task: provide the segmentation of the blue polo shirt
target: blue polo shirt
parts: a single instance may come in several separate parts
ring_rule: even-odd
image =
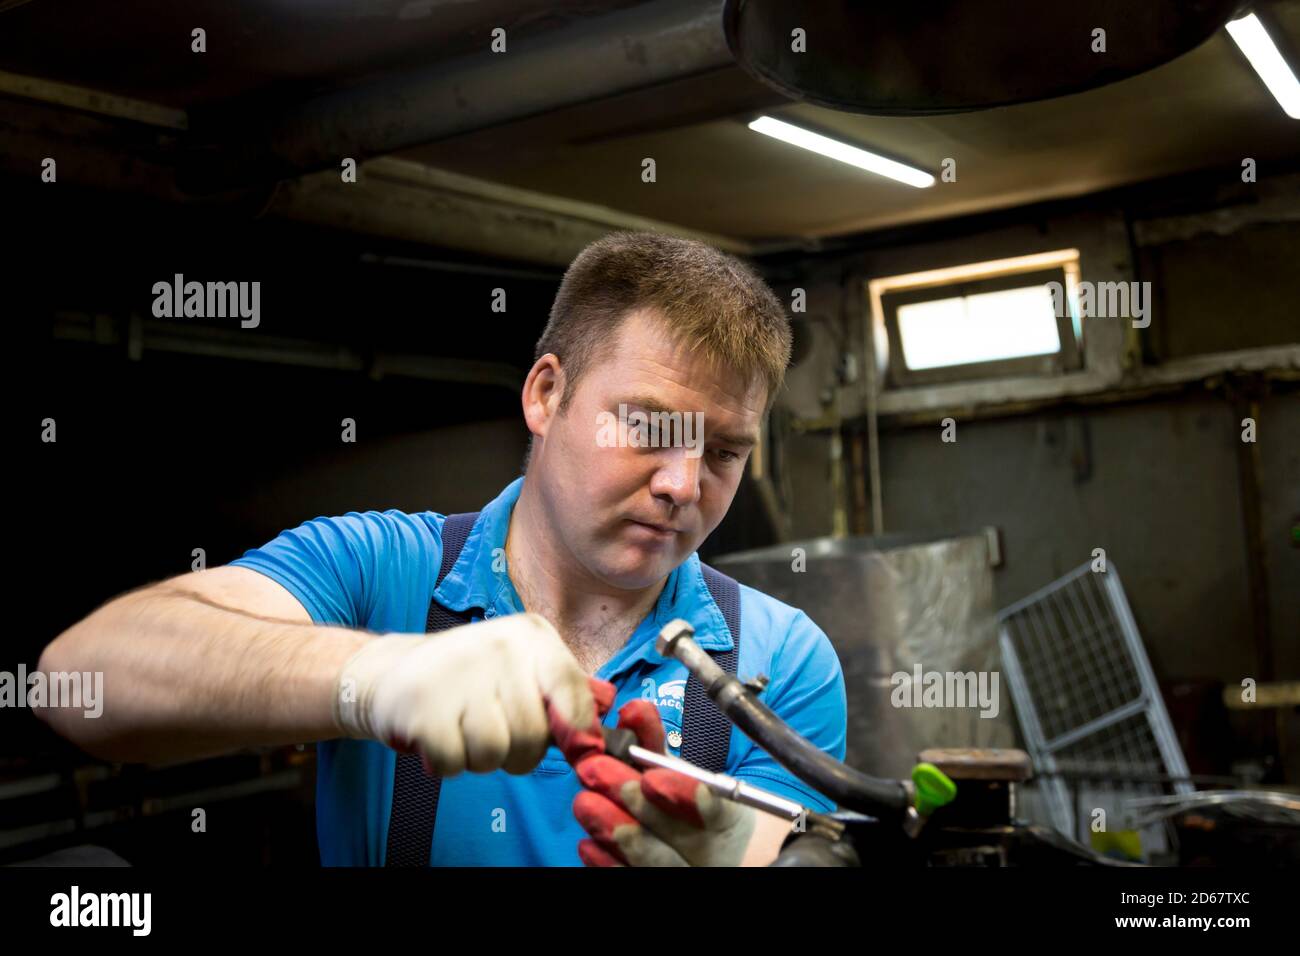
[[[265,573],[295,595],[316,622],[381,632],[423,632],[431,597],[455,612],[482,607],[484,617],[521,613],[524,607],[505,569],[504,550],[510,516],[525,479],[518,478],[481,512],[456,563],[437,589],[443,514],[372,511],[311,520],[231,563]],[[430,862],[437,866],[493,865],[524,866],[580,865],[576,845],[585,835],[570,809],[581,784],[559,750],[553,747],[529,775],[461,773],[442,782]],[[745,680],[761,673],[771,677],[762,699],[799,733],[839,760],[845,754],[846,698],[840,663],[826,636],[803,612],[741,585],[741,648],[737,674]],[[733,642],[722,613],[708,590],[694,553],[670,574],[654,609],[596,676],[615,684],[619,693],[605,723],[614,726],[620,705],[638,697],[656,701],[667,732],[681,731],[686,668],[654,651],[655,638],[662,626],[677,617],[692,623],[699,644],[709,651],[731,649]],[[323,865],[380,865],[384,864],[396,753],[377,741],[341,739],[318,743],[317,828]],[[834,804],[792,776],[739,731],[732,731],[725,772],[818,810],[831,810]]]

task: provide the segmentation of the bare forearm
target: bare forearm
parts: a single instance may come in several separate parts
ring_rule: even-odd
[[[91,719],[75,708],[45,708],[39,712],[56,730],[95,756],[120,761],[164,761],[209,755],[248,746],[312,741],[337,735],[331,709],[338,675],[346,660],[372,636],[360,631],[270,619],[223,608],[197,595],[164,584],[117,598],[65,632],[45,650],[39,666],[42,671],[103,672],[102,715]]]

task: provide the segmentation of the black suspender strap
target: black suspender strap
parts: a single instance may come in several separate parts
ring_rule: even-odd
[[[397,754],[385,862],[385,866],[428,866],[442,778],[425,774],[419,753]],[[455,564],[477,517],[477,512],[447,516],[442,527],[442,559],[435,587],[439,585]],[[426,632],[436,632],[469,623],[472,615],[469,611],[462,613],[452,612],[431,600],[426,621]]]
[[[385,866],[425,866],[429,864],[442,777],[425,774],[419,753],[397,754],[385,862]],[[704,692],[702,685],[692,676],[687,682],[683,704],[683,758],[715,772],[724,771],[730,740],[731,725]],[[707,588],[722,612],[733,641],[733,649],[712,655],[726,673],[736,674],[740,640],[740,599],[738,582],[708,566],[701,564]],[[446,516],[442,531],[442,557],[436,585],[440,585],[457,560],[479,514],[469,513]],[[426,632],[431,633],[470,623],[473,609],[462,612],[450,611],[431,599],[426,622]]]
[[[707,695],[701,682],[692,675],[688,678],[683,704],[682,744],[680,754],[686,760],[712,772],[722,773],[725,769],[731,734],[731,724]],[[714,601],[722,612],[733,641],[733,649],[710,653],[723,672],[734,675],[737,671],[741,633],[739,585],[735,580],[701,562],[704,579]]]

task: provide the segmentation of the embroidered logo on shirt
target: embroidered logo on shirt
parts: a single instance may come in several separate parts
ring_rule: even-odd
[[[641,681],[642,692],[641,699],[654,700],[661,711],[668,710],[675,710],[679,715],[683,710],[686,679],[678,679],[664,682],[656,686],[656,682],[651,678],[646,678]]]

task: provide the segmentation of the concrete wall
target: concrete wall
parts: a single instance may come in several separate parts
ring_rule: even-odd
[[[1293,679],[1300,677],[1300,548],[1290,540],[1291,529],[1300,524],[1300,395],[1294,392],[1287,396],[1267,399],[1261,404],[1261,427],[1268,429],[1269,437],[1260,444],[1262,470],[1261,509],[1265,555],[1270,577],[1271,624],[1278,676]]]
[[[1094,548],[1104,548],[1109,562],[1118,569],[1157,673],[1164,679],[1207,678],[1236,681],[1253,673],[1254,660],[1235,447],[1241,432],[1226,401],[1204,396],[958,424],[956,443],[941,442],[939,426],[887,433],[882,440],[883,497],[887,527],[893,530],[938,532],[990,524],[1002,531],[1005,563],[994,578],[998,605],[1004,607],[1090,559]],[[1273,567],[1273,628],[1280,672],[1296,675],[1300,553],[1287,545],[1290,515],[1300,509],[1300,480],[1294,436],[1300,435],[1300,395],[1273,398],[1264,415],[1269,434],[1260,438],[1265,457],[1265,534]]]
[[[956,411],[958,442],[943,444],[938,423],[910,424],[884,417],[880,439],[884,527],[887,532],[948,532],[994,524],[1003,531],[1006,563],[995,576],[997,602],[1004,607],[1084,562],[1100,546],[1120,572],[1158,676],[1163,680],[1206,679],[1233,682],[1252,675],[1256,664],[1237,455],[1241,445],[1239,417],[1221,391],[1193,384],[1179,392],[1138,396],[1113,404],[1064,403],[1000,417],[974,418]],[[984,227],[916,230],[894,243],[876,241],[834,262],[784,264],[778,289],[807,285],[811,312],[836,319],[813,337],[814,351],[792,374],[788,405],[805,419],[836,411],[850,422],[865,406],[863,377],[839,387],[829,407],[818,400],[842,346],[860,347],[868,321],[857,285],[865,279],[1062,248],[1079,248],[1085,281],[1151,280],[1156,294],[1154,323],[1132,343],[1118,323],[1084,320],[1088,367],[1121,384],[1142,355],[1151,363],[1213,352],[1300,343],[1290,263],[1300,260],[1300,224],[1284,213],[1277,222],[1247,208],[1242,222],[1231,223],[1248,198],[1222,213],[1202,201],[1183,203],[1176,189],[1160,188],[1146,207],[1142,195],[1004,216]],[[1300,516],[1300,391],[1284,381],[1260,405],[1259,433],[1261,514],[1270,590],[1269,614],[1277,678],[1300,677],[1300,551],[1290,543],[1290,530]],[[800,436],[788,446],[795,537],[831,533],[833,504],[827,492],[830,440],[821,434]],[[1205,220],[1160,217],[1190,205]],[[1132,244],[1127,222],[1135,223],[1142,246]]]

